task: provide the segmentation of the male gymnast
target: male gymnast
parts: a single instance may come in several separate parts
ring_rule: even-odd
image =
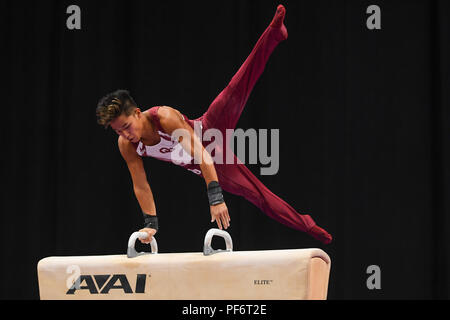
[[[210,206],[211,222],[215,221],[220,229],[230,227],[230,216],[221,190],[243,197],[255,205],[270,217],[287,226],[305,232],[325,244],[332,242],[332,236],[317,225],[309,215],[299,214],[291,206],[274,194],[256,178],[246,166],[237,159],[228,146],[216,149],[215,153],[231,156],[235,160],[233,164],[227,162],[215,163],[210,155],[205,149],[205,142],[200,141],[194,130],[194,121],[199,121],[202,133],[211,128],[220,130],[225,138],[227,129],[234,129],[253,88],[264,69],[269,57],[278,44],[287,39],[288,34],[284,21],[286,11],[283,5],[279,5],[272,21],[260,37],[250,54],[227,86],[215,99],[204,114],[193,121],[172,107],[164,106],[156,106],[142,112],[127,90],[118,90],[105,96],[99,101],[96,111],[98,123],[106,128],[110,126],[119,135],[118,144],[120,152],[127,164],[132,179],[134,191],[144,216],[144,228],[140,230],[148,233],[149,237],[140,241],[149,244],[158,229],[157,212],[152,192],[145,173],[142,157],[152,157],[177,164],[202,177],[205,181]],[[170,153],[181,145],[186,152],[187,158],[174,161]],[[182,129],[189,133],[190,139],[174,138],[173,133]]]

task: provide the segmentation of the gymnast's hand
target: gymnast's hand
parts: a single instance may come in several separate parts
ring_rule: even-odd
[[[211,222],[212,222],[216,221],[218,226],[222,231],[222,225],[226,230],[230,225],[230,219],[227,207],[225,203],[217,204],[219,205],[210,206],[211,218]]]
[[[157,232],[157,230],[149,228],[144,228],[138,231],[141,232],[146,232],[149,236],[145,239],[138,239],[144,244],[148,244],[152,241],[153,237]]]

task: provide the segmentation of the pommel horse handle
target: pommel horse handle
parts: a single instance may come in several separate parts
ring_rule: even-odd
[[[218,229],[216,228],[212,228],[206,233],[204,241],[204,245],[203,254],[206,256],[221,252],[232,252],[233,250],[233,246],[232,239],[229,233],[223,230]],[[223,238],[224,238],[226,245],[226,250],[215,250],[211,247],[211,243],[213,235],[214,236],[219,236]]]
[[[129,258],[133,258],[142,255],[147,254],[149,253],[143,252],[137,252],[135,249],[135,243],[137,239],[146,239],[149,235],[145,232],[135,232],[131,234],[131,235],[128,242],[127,257]],[[156,254],[158,253],[158,249],[157,242],[154,236],[150,244],[151,246],[151,252],[152,254]]]

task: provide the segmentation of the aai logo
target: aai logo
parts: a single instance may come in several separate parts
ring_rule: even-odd
[[[141,293],[145,293],[145,287],[147,275],[145,274],[136,274],[136,285],[134,291],[129,282],[127,276],[124,274],[114,274],[112,275],[80,275],[76,280],[70,287],[66,294],[69,295],[73,295],[78,290],[88,290],[90,294],[109,294],[110,290],[115,289],[122,290],[126,294]]]

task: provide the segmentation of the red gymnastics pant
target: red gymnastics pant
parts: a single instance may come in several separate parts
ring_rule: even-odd
[[[202,121],[203,130],[214,128],[222,131],[222,136],[226,138],[226,129],[234,129],[252,90],[255,84],[262,73],[271,54],[278,44],[287,38],[288,34],[283,22],[285,14],[285,8],[280,5],[271,24],[260,37],[252,51],[241,67],[224,90],[219,94],[206,111],[197,121]],[[255,205],[270,217],[287,226],[308,233],[315,238],[325,243],[331,242],[331,236],[324,230],[318,227],[309,215],[298,214],[290,205],[274,194],[254,176],[250,170],[243,164],[239,163],[235,155],[233,154],[235,164],[215,164],[216,169],[221,187],[226,191],[243,197]],[[225,153],[232,151],[224,149]]]

